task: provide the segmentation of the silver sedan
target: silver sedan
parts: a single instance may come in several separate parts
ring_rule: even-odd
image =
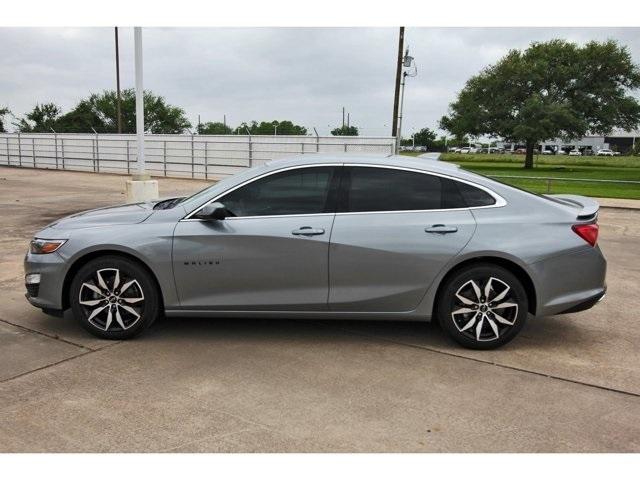
[[[110,339],[130,338],[146,329],[158,316],[269,317],[437,321],[454,340],[469,348],[494,348],[514,339],[528,318],[589,309],[605,295],[606,262],[597,244],[597,203],[589,198],[570,195],[538,196],[441,162],[401,156],[316,155],[269,162],[217,183],[190,197],[92,210],[58,220],[36,234],[24,261],[28,302],[54,315],[70,308],[81,325],[95,335]]]

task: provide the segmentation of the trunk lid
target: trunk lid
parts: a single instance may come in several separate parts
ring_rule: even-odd
[[[552,195],[544,195],[544,197],[557,203],[571,208],[576,211],[576,219],[582,221],[595,220],[600,206],[598,202],[591,198],[579,195],[565,194],[556,194]]]

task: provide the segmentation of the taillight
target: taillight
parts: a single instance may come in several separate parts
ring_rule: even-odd
[[[577,234],[584,240],[592,246],[596,246],[599,230],[598,224],[579,224],[572,226],[572,230]]]

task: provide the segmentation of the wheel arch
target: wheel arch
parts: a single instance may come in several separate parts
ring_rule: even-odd
[[[432,318],[436,318],[437,300],[449,279],[455,274],[461,270],[477,264],[494,264],[503,267],[514,275],[522,284],[527,296],[528,306],[528,312],[535,316],[537,311],[537,294],[535,285],[530,275],[522,266],[511,260],[501,257],[488,255],[486,256],[480,256],[466,259],[452,266],[442,278],[439,283],[435,295],[432,310]]]
[[[76,258],[67,271],[63,282],[61,303],[63,311],[70,308],[69,296],[71,285],[76,274],[80,269],[90,261],[100,257],[111,256],[117,256],[134,262],[147,271],[153,280],[157,289],[160,302],[160,311],[164,311],[164,295],[157,276],[154,271],[150,268],[148,264],[138,257],[130,253],[119,250],[110,249],[104,250],[96,250],[88,252]]]

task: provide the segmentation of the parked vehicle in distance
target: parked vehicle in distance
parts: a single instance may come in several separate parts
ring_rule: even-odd
[[[569,151],[569,156],[581,156],[583,155],[581,151],[576,149]]]
[[[596,154],[598,156],[614,156],[615,154],[616,153],[612,150],[608,149],[599,149]]]
[[[405,156],[316,154],[268,162],[221,181],[189,197],[95,209],[59,219],[35,234],[24,262],[27,300],[47,313],[58,315],[70,308],[78,322],[93,335],[108,339],[128,339],[142,332],[161,315],[176,317],[243,317],[438,321],[444,330],[462,346],[481,349],[495,348],[512,340],[530,317],[576,312],[590,308],[604,296],[606,262],[598,246],[597,201],[576,195],[535,195],[443,162]]]
[[[542,149],[540,153],[543,155],[554,155],[555,153],[555,151],[545,148],[543,149]]]
[[[460,153],[461,149],[460,147],[453,147],[448,150],[448,151],[452,153]]]
[[[515,154],[526,154],[526,149],[524,148],[519,148],[514,151]]]
[[[479,149],[475,147],[471,146],[467,146],[469,147],[464,147],[460,149],[459,153],[466,154],[473,154],[478,153]]]

